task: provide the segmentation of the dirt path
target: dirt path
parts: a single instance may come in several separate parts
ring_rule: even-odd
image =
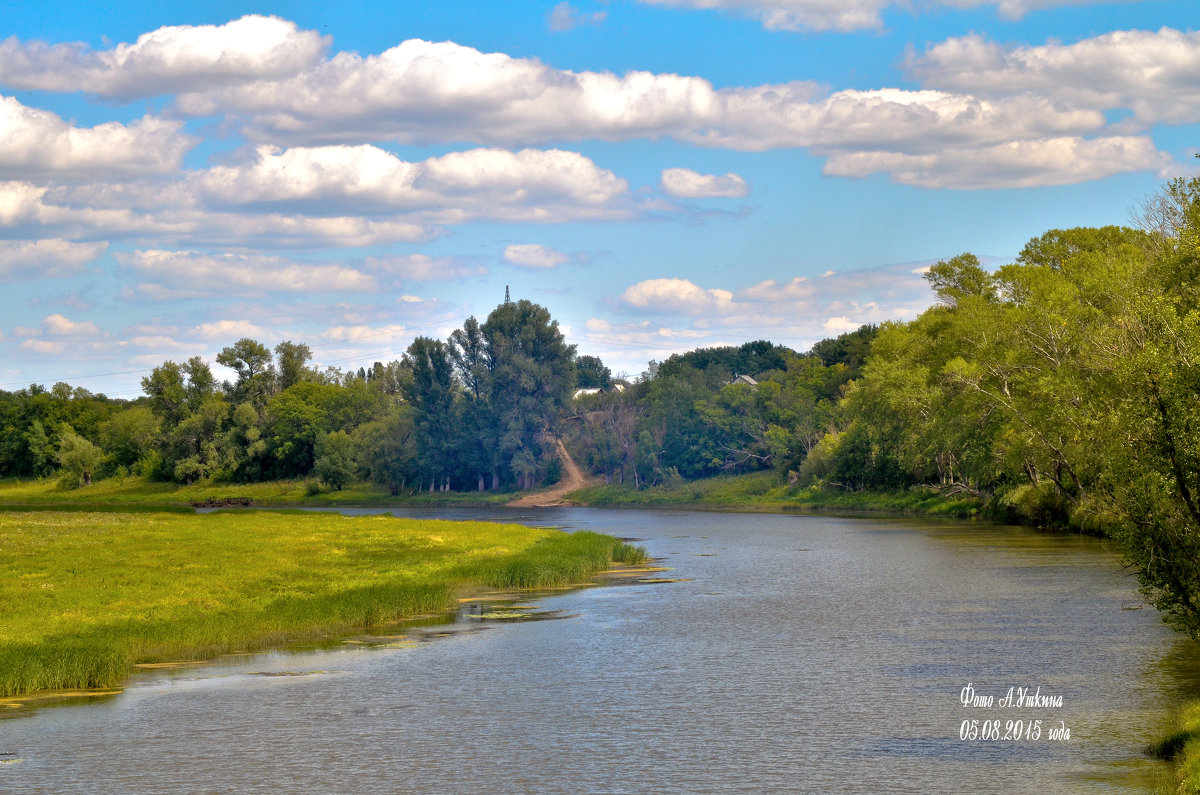
[[[589,485],[599,482],[599,478],[589,478],[585,476],[560,440],[555,439],[556,448],[564,470],[564,477],[557,483],[548,489],[524,495],[508,503],[508,507],[553,507],[570,503],[565,498],[569,493]]]

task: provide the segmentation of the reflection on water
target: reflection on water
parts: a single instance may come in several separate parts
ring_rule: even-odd
[[[632,581],[539,599],[534,608],[557,620],[511,620],[514,605],[466,605],[455,624],[418,627],[380,639],[360,637],[311,651],[226,659],[206,667],[139,673],[127,692],[108,701],[46,710],[0,724],[0,753],[21,758],[21,764],[0,766],[0,791],[102,791],[753,792],[1143,792],[1163,768],[1141,754],[1184,698],[1200,695],[1198,646],[1163,627],[1152,608],[1140,609],[1134,581],[1099,541],[994,526],[772,515],[571,509],[538,512],[464,509],[420,512],[452,518],[493,518],[598,530],[637,539],[673,568],[660,584]],[[1061,698],[1061,706],[998,706],[1011,688],[1019,695]],[[995,719],[998,735],[1040,719],[1039,739],[987,739]],[[968,682],[993,708],[964,706],[960,697]],[[959,739],[976,721],[976,740]],[[1070,739],[1049,739],[1062,726]]]

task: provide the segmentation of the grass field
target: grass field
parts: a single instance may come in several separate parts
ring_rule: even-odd
[[[318,637],[447,608],[457,595],[470,588],[538,588],[582,582],[614,560],[637,562],[645,554],[609,536],[488,523],[398,519],[390,516],[350,517],[324,513],[239,511],[199,515],[158,512],[0,512],[0,696],[49,689],[109,687],[121,682],[135,663],[204,658],[236,650],[263,648],[305,638]]]

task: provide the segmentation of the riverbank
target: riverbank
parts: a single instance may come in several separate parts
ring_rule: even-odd
[[[671,506],[705,507],[740,510],[861,512],[966,518],[986,515],[986,507],[982,500],[964,495],[948,495],[925,489],[914,489],[892,492],[857,492],[793,487],[781,482],[773,471],[721,477],[639,489],[621,485],[603,485],[584,488],[569,494],[571,501],[580,505],[636,507]]]
[[[1151,747],[1148,751],[1155,757],[1171,761],[1174,766],[1174,779],[1170,788],[1165,791],[1172,793],[1200,793],[1200,699],[1186,704],[1181,708],[1177,717],[1176,731]]]
[[[685,507],[753,511],[865,512],[901,515],[1004,518],[990,515],[984,501],[965,495],[947,495],[923,488],[892,492],[859,492],[795,488],[780,483],[775,472],[762,472],[700,480],[640,489],[621,485],[592,485],[568,491],[558,487],[521,493],[497,492],[427,492],[393,495],[369,483],[357,483],[339,491],[313,491],[306,481],[276,481],[247,484],[197,484],[189,486],[133,479],[101,481],[81,489],[63,489],[54,481],[0,481],[0,510],[178,511],[191,512],[196,505],[248,505],[267,508],[292,507],[378,507],[543,505],[547,503],[602,507]]]
[[[450,608],[460,594],[472,589],[531,589],[583,582],[615,561],[638,562],[645,553],[609,536],[586,532],[572,534],[512,524],[400,519],[389,516],[351,517],[325,513],[234,511],[194,516],[163,512],[69,512],[64,511],[0,512],[0,606],[0,697],[45,690],[114,687],[122,682],[136,664],[207,658],[228,652],[263,649],[299,640],[326,636]]]

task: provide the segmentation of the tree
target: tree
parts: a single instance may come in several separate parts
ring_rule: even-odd
[[[149,396],[152,411],[169,426],[175,426],[190,412],[183,368],[175,362],[169,360],[153,370],[150,376],[144,377],[141,381],[142,390]]]
[[[398,495],[405,487],[407,481],[419,473],[417,466],[418,455],[412,407],[405,405],[396,405],[379,420],[362,424],[353,433],[355,448],[355,459],[362,474],[367,478],[388,488],[391,495]]]
[[[274,349],[277,358],[278,368],[278,390],[283,391],[302,380],[306,380],[312,377],[312,372],[306,365],[312,356],[311,350],[307,344],[282,341]]]
[[[274,369],[271,352],[265,345],[249,338],[242,338],[232,345],[223,349],[217,356],[217,363],[235,370],[238,379],[232,385],[226,384],[226,391],[235,404],[250,400],[260,405],[264,403],[273,390]]]
[[[60,442],[57,460],[60,465],[60,482],[67,487],[76,488],[91,484],[94,474],[104,459],[103,451],[86,439],[78,435],[67,425],[60,430]]]
[[[611,387],[611,371],[598,357],[587,355],[576,357],[576,386],[581,389],[607,389]]]
[[[320,480],[335,491],[341,491],[353,478],[355,469],[354,460],[354,442],[348,433],[339,430],[331,432],[319,438],[316,447],[315,473]]]
[[[947,305],[955,306],[962,300],[969,297],[975,297],[990,300],[995,299],[995,287],[991,274],[982,268],[978,260],[973,254],[965,253],[946,261],[940,261],[931,267],[925,277],[941,300]]]
[[[493,465],[493,479],[512,473],[519,488],[529,488],[537,481],[540,465],[546,458],[540,439],[558,420],[574,392],[574,346],[566,344],[557,324],[546,309],[525,299],[500,305],[491,314],[480,329],[486,345],[486,364],[489,375],[490,399],[498,440]]]
[[[114,415],[103,423],[99,429],[99,439],[103,448],[108,451],[109,458],[113,466],[130,468],[135,467],[142,458],[153,450],[161,435],[161,421],[148,406],[136,405]]]
[[[450,347],[443,342],[426,337],[417,337],[404,354],[404,359],[412,373],[412,380],[406,386],[405,397],[412,406],[422,466],[430,477],[430,489],[449,489],[448,478],[452,463],[455,388]]]

